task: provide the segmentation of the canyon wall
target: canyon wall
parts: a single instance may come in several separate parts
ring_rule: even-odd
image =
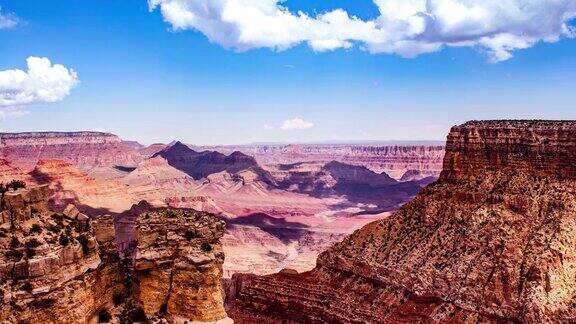
[[[453,128],[449,136],[442,176],[439,181],[425,188],[417,197],[387,219],[370,223],[320,255],[315,270],[300,274],[288,270],[269,276],[235,274],[228,286],[227,305],[230,316],[238,323],[250,323],[257,319],[260,323],[297,322],[381,323],[420,322],[496,323],[509,322],[542,323],[576,321],[576,220],[576,178],[573,173],[576,150],[576,125],[572,122],[545,122],[508,121],[504,122],[472,122]]]
[[[49,160],[54,159],[63,160],[83,168],[125,166],[132,166],[137,164],[141,159],[140,155],[134,148],[122,141],[116,135],[98,132],[31,132],[29,133],[0,133],[0,157],[9,161],[14,165],[28,171],[32,169],[39,160]]]
[[[472,121],[460,126],[453,127],[448,137],[446,153],[442,175],[443,180],[454,180],[481,177],[487,172],[498,170],[519,170],[539,175],[576,177],[576,121],[569,122],[553,121],[506,121],[480,122]]]
[[[202,148],[217,150],[226,153],[238,151],[255,157],[260,165],[291,164],[301,162],[318,162],[325,163],[336,161],[354,165],[364,166],[378,173],[384,172],[396,179],[401,179],[404,173],[411,170],[419,170],[422,174],[421,178],[428,176],[437,176],[441,170],[444,151],[443,143],[421,143],[375,144],[321,144],[255,145],[207,147]]]

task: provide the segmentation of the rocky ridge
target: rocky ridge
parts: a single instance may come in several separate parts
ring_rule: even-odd
[[[226,320],[220,285],[223,257],[220,239],[224,230],[224,224],[209,214],[173,209],[151,211],[140,219],[137,237],[129,237],[129,242],[137,242],[134,259],[127,258],[126,247],[121,244],[118,220],[111,216],[101,216],[93,219],[83,214],[73,205],[68,205],[62,213],[53,212],[47,204],[52,191],[45,185],[3,193],[0,215],[0,322],[61,323],[86,323],[105,318],[114,323],[141,321],[147,319],[180,323],[193,320],[210,321]],[[163,300],[167,306],[161,309],[149,307],[147,296],[163,296],[166,292],[156,280],[151,286],[150,276],[161,269],[170,272],[170,281],[175,286]]]
[[[257,319],[262,323],[294,322],[387,323],[410,322],[432,322],[487,323],[518,322],[534,323],[571,322],[576,321],[576,251],[575,247],[576,179],[573,170],[576,151],[576,124],[572,122],[520,121],[472,122],[453,128],[449,136],[442,176],[438,182],[426,188],[414,199],[389,218],[371,223],[320,255],[315,270],[301,274],[285,271],[270,276],[234,275],[228,288],[227,303],[230,316],[238,323],[248,323]]]
[[[442,161],[444,154],[444,146],[440,142],[427,144],[422,143],[374,144],[290,144],[286,145],[278,144],[261,144],[234,146],[203,147],[201,148],[215,150],[228,154],[234,151],[239,151],[255,157],[260,165],[292,164],[302,162],[309,162],[328,163],[332,161],[367,167],[373,171],[379,173],[384,172],[396,179],[400,179],[405,172],[412,170],[419,170],[424,171],[429,175],[437,177],[442,169]]]

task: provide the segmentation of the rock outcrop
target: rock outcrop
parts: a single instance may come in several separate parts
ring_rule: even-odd
[[[498,170],[503,171],[515,170],[534,174],[540,176],[567,177],[576,178],[576,121],[569,122],[555,121],[507,121],[479,122],[473,121],[453,128],[447,140],[447,149],[442,176],[446,180],[457,180],[482,177],[485,173]]]
[[[34,323],[77,323],[88,322],[102,306],[111,302],[113,291],[122,289],[120,273],[113,263],[103,263],[98,248],[98,239],[93,236],[89,219],[75,212],[73,208],[68,208],[68,215],[53,213],[47,208],[47,202],[50,192],[46,185],[7,193],[4,198],[4,213],[15,215],[11,222],[0,224],[0,321]]]
[[[224,223],[209,214],[177,209],[154,209],[147,204],[135,206],[136,211],[147,210],[138,220],[133,232],[125,231],[122,222],[109,215],[100,216],[92,220],[73,205],[68,205],[62,213],[51,211],[47,205],[52,190],[46,185],[3,193],[0,215],[0,323],[91,323],[106,317],[114,323],[123,323],[149,320],[182,323],[189,320],[230,322],[224,310],[221,284],[223,255],[220,239],[224,232]],[[126,242],[137,242],[131,255],[126,254]]]
[[[224,171],[231,173],[235,173],[246,169],[255,168],[260,168],[254,158],[239,152],[234,152],[228,156],[215,151],[210,151],[196,152],[180,142],[176,143],[168,147],[153,155],[155,157],[159,156],[167,160],[170,165],[186,173],[197,180],[206,177],[211,174],[218,173]]]
[[[227,319],[223,306],[223,292],[221,287],[222,269],[224,255],[220,241],[225,229],[224,223],[211,215],[191,210],[164,208],[152,208],[141,203],[133,212],[138,214],[135,225],[137,245],[134,261],[134,297],[148,315],[157,315],[179,323],[186,321],[218,321]]]
[[[449,136],[443,172],[439,181],[425,189],[414,199],[389,218],[371,223],[320,255],[315,270],[301,274],[286,271],[271,276],[234,275],[228,288],[227,302],[230,316],[238,323],[248,323],[257,320],[262,323],[293,322],[384,323],[413,322],[499,323],[506,322],[547,323],[566,323],[576,321],[576,222],[576,177],[574,173],[576,148],[576,124],[572,122],[520,121],[472,122],[453,128]]]
[[[134,148],[120,140],[116,135],[98,132],[32,132],[30,133],[0,133],[0,157],[9,161],[14,165],[28,171],[35,167],[36,163],[40,160],[63,160],[73,164],[78,167],[87,169],[99,166],[135,166],[142,158]]]

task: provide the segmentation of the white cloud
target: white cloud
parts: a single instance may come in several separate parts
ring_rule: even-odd
[[[298,130],[307,129],[313,127],[314,125],[313,123],[306,121],[300,118],[294,118],[284,121],[284,122],[280,128],[282,130]]]
[[[11,118],[15,118],[24,116],[30,113],[27,111],[18,107],[7,107],[5,108],[0,108],[0,120],[5,120]]]
[[[273,130],[274,128],[275,127],[268,124],[266,124],[262,126],[264,127],[263,128],[266,130]]]
[[[528,48],[539,42],[557,42],[561,37],[576,37],[576,29],[568,23],[576,17],[576,0],[373,0],[381,14],[374,20],[363,20],[350,15],[343,8],[312,16],[302,12],[294,13],[282,6],[283,0],[149,0],[150,11],[159,8],[165,20],[176,30],[193,29],[201,32],[214,42],[239,51],[265,47],[281,51],[304,42],[316,51],[326,51],[352,47],[356,44],[371,53],[389,53],[411,58],[423,53],[436,52],[447,46],[463,46],[477,48],[488,53],[491,60],[498,61],[509,59],[514,50]]]
[[[16,69],[0,71],[0,115],[5,116],[15,116],[24,112],[23,108],[28,105],[38,103],[47,103],[61,101],[68,95],[73,87],[79,82],[75,71],[58,64],[52,64],[48,58],[30,57],[27,60],[28,71]]]
[[[18,19],[15,15],[10,13],[4,14],[2,12],[2,8],[0,5],[0,29],[5,29],[15,27],[18,23]]]

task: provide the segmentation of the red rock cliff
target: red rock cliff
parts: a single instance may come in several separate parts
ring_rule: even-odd
[[[439,323],[497,323],[514,322],[537,323],[576,322],[576,222],[576,182],[574,176],[574,157],[576,153],[576,125],[572,122],[546,122],[508,121],[504,122],[472,122],[453,128],[449,136],[443,174],[438,182],[426,188],[413,200],[387,219],[371,223],[320,255],[315,270],[300,274],[287,271],[270,276],[234,275],[228,288],[227,303],[230,316],[238,323],[260,322],[273,323],[284,321],[305,322],[370,323],[434,322]]]
[[[48,160],[53,159],[64,160],[81,167],[89,168],[97,166],[135,165],[142,159],[136,150],[120,140],[116,135],[98,132],[32,132],[30,133],[0,133],[0,158],[4,158],[16,166],[30,171],[39,160]]]
[[[472,121],[460,126],[453,127],[447,139],[447,145],[442,176],[443,180],[465,179],[482,176],[488,171],[501,170],[522,170],[541,175],[576,177],[576,121],[571,122],[551,121]]]

